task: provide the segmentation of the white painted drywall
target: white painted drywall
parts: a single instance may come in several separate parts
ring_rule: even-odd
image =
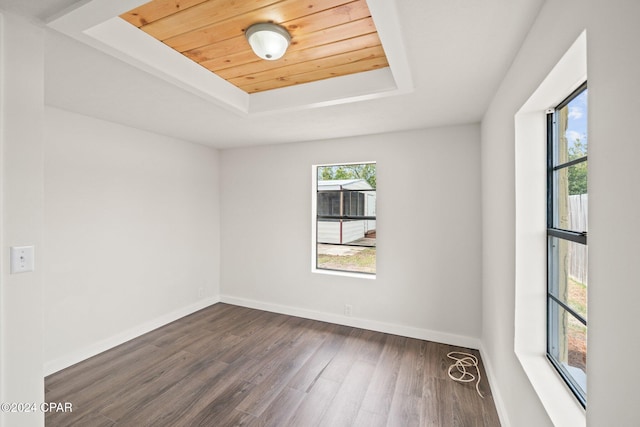
[[[156,326],[155,319],[165,319],[168,313],[179,313],[217,299],[219,291],[219,238],[218,151],[214,149],[47,107],[45,111],[45,161],[44,165],[45,193],[45,322],[47,326],[44,348],[47,371],[56,370],[90,355],[93,349],[100,350],[118,343],[118,337],[129,338],[145,331],[140,325]]]
[[[221,299],[340,322],[398,331],[428,338],[477,346],[481,328],[480,255],[481,243],[479,145],[479,128],[476,124],[313,142],[227,150],[221,152],[222,271]],[[311,273],[311,236],[312,164],[377,161],[377,276],[375,280]],[[353,318],[343,317],[345,303],[353,306]]]
[[[589,221],[589,302],[588,395],[586,418],[588,426],[637,426],[637,384],[640,380],[640,373],[632,368],[621,368],[618,357],[640,353],[640,344],[638,322],[635,315],[640,295],[636,262],[640,257],[640,247],[634,240],[633,224],[637,223],[640,206],[640,170],[637,166],[640,150],[634,130],[640,110],[640,27],[636,24],[640,11],[640,2],[628,0],[605,2],[594,0],[564,0],[546,3],[482,121],[483,267],[483,355],[493,374],[493,382],[507,416],[507,425],[522,427],[552,425],[514,353],[515,269],[515,139],[514,116],[540,84],[583,30],[587,29],[587,63],[589,82],[589,182],[590,204]]]
[[[2,85],[0,90],[1,104],[0,122],[1,136],[2,207],[1,242],[2,268],[0,291],[0,403],[44,402],[43,363],[43,314],[43,207],[42,132],[44,101],[43,30],[10,15],[0,15],[0,70]],[[35,272],[9,275],[9,246],[35,245]],[[8,413],[3,410],[0,414],[0,425],[16,427],[44,425],[44,414],[39,411],[28,413]]]

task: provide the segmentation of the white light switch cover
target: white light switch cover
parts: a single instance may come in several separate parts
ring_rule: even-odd
[[[21,273],[34,271],[34,246],[15,246],[17,247],[10,247],[11,274]]]

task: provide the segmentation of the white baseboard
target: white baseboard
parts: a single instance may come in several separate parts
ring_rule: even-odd
[[[347,316],[258,301],[226,295],[222,295],[218,298],[207,298],[187,307],[182,308],[145,323],[54,360],[45,362],[44,367],[45,377],[49,375],[87,359],[160,327],[214,304],[220,302],[315,320],[413,338],[480,350],[482,352],[480,340],[476,338],[408,326],[382,322],[374,320]],[[503,419],[494,390],[494,385],[490,382],[491,387],[501,420]],[[485,363],[488,375],[490,370],[489,365]],[[504,422],[502,426],[509,426]],[[483,363],[485,358],[483,354]]]
[[[44,375],[47,376],[68,367],[94,356],[153,330],[221,301],[216,297],[212,297],[200,300],[196,303],[161,316],[118,334],[76,351],[54,360],[45,362],[44,367]]]
[[[469,348],[476,349],[480,349],[480,340],[476,338],[402,325],[388,323],[367,319],[347,316],[293,307],[225,295],[220,295],[220,302],[282,314],[288,315],[353,327],[435,342]]]
[[[481,344],[479,349],[481,357],[487,376],[487,380],[489,384],[500,422],[502,427],[510,427],[511,425],[501,393],[497,383],[496,382],[491,360],[488,355],[482,344]]]

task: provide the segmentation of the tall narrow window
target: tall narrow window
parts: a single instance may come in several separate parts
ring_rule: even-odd
[[[376,163],[362,163],[360,164],[348,164],[316,166],[316,184],[315,240],[315,268],[319,270],[328,270],[372,274],[376,273]]]
[[[547,159],[547,238],[548,242],[547,341],[547,356],[567,383],[582,405],[586,407],[587,389],[586,367],[587,359],[587,233],[588,229],[587,154],[588,147],[587,130],[587,87],[585,83],[547,115],[548,142]]]

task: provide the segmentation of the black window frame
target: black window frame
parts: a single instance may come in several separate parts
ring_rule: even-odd
[[[553,305],[556,304],[583,325],[587,329],[587,319],[555,295],[552,289],[553,283],[552,276],[556,267],[553,265],[551,243],[554,238],[576,243],[587,246],[587,231],[578,231],[559,228],[555,223],[556,207],[554,203],[556,199],[555,172],[588,161],[588,154],[582,157],[557,164],[556,159],[558,128],[557,117],[559,111],[587,90],[587,82],[585,81],[557,106],[547,112],[547,238],[547,310],[546,321],[547,325],[546,352],[547,357],[582,406],[586,409],[587,394],[586,390],[583,391],[559,360],[552,353],[551,345],[553,337],[556,332],[552,332],[553,323],[552,317],[557,315],[557,309],[554,314]]]

